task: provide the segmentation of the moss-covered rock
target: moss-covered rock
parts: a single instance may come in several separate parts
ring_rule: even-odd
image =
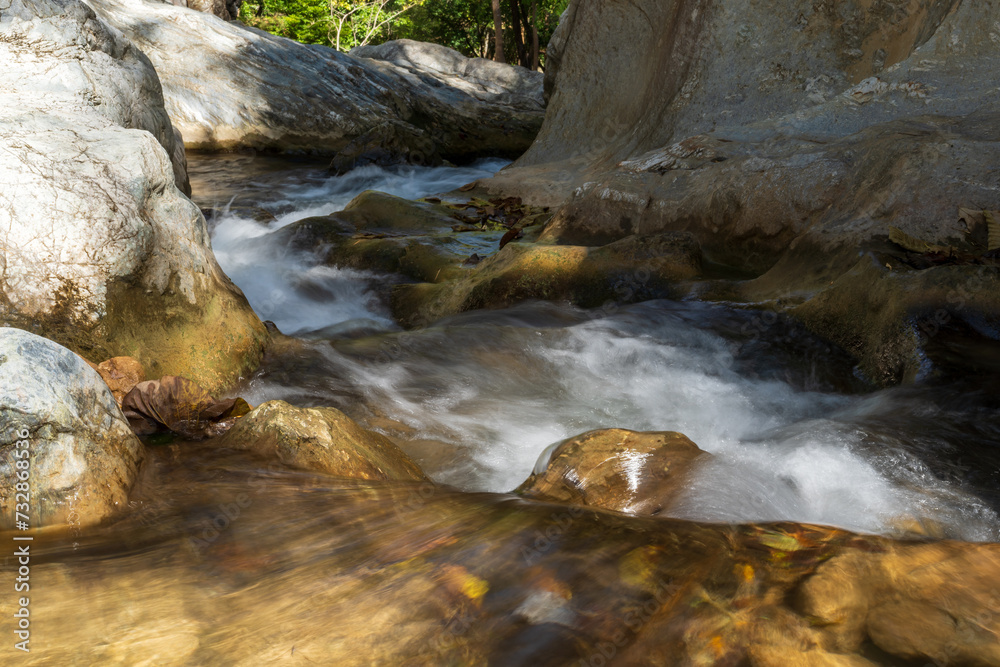
[[[271,401],[261,405],[241,419],[218,442],[219,446],[242,450],[249,450],[291,466],[345,478],[371,480],[422,481],[426,479],[418,466],[389,439],[377,433],[364,429],[336,408],[298,408],[281,401]]]
[[[336,215],[357,230],[388,230],[413,233],[426,233],[449,228],[457,222],[454,211],[443,205],[410,200],[378,191],[368,190],[358,195],[348,203],[344,209]]]
[[[395,288],[392,297],[393,312],[399,321],[408,326],[423,325],[448,315],[481,308],[502,308],[527,299],[566,300],[584,307],[595,307],[610,301],[629,302],[672,295],[676,282],[696,277],[701,267],[701,252],[693,238],[683,233],[666,233],[643,237],[630,237],[600,248],[589,248],[584,246],[510,243],[453,283],[434,285],[400,285]]]

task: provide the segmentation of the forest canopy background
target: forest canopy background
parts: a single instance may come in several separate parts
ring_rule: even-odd
[[[239,18],[248,25],[305,43],[327,45],[345,52],[358,45],[382,43],[389,40],[406,38],[445,45],[471,57],[491,58],[528,67],[544,66],[544,50],[569,0],[349,0],[248,0],[243,3]],[[497,58],[495,46],[499,34],[503,43],[502,54]],[[498,13],[501,30],[496,30],[494,18]]]

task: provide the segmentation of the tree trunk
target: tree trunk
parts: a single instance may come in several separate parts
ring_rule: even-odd
[[[504,42],[501,11],[500,8],[500,0],[492,0],[492,6],[495,34],[495,48],[494,61],[501,63],[506,63],[506,59],[504,53]]]
[[[531,7],[531,28],[532,50],[532,62],[531,67],[532,71],[538,71],[540,64],[540,51],[539,36],[537,26],[537,0],[533,0]]]
[[[514,30],[514,37],[516,52],[519,64],[525,67],[529,66],[522,33],[522,26],[521,13],[519,7],[519,0],[510,0],[510,4],[512,17],[512,23]]]

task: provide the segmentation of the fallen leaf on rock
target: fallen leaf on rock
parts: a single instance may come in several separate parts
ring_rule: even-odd
[[[474,181],[460,187],[459,191],[465,192],[470,191],[478,185],[478,181]]]
[[[165,376],[159,380],[140,382],[124,397],[122,404],[123,411],[134,431],[141,435],[154,433],[164,428],[185,437],[196,439],[218,436],[231,428],[237,418],[250,412],[251,408],[242,398],[216,400],[201,386],[185,378],[174,376]]]
[[[111,391],[117,403],[121,406],[124,398],[136,385],[146,379],[145,372],[140,362],[132,357],[122,356],[109,359],[97,365],[96,369]]]
[[[499,248],[503,249],[505,245],[519,237],[522,236],[522,229],[515,227],[507,231],[501,239],[499,244]]]
[[[984,209],[983,214],[986,220],[988,228],[988,237],[987,250],[990,251],[1000,249],[1000,211],[985,211]]]
[[[930,243],[912,236],[895,227],[890,227],[889,240],[893,243],[908,251],[920,253],[943,253],[947,254],[955,250],[948,246],[943,246]]]

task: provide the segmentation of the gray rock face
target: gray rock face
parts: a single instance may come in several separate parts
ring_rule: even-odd
[[[459,59],[450,50],[404,43],[394,47],[393,62],[352,57],[326,47],[305,45],[178,6],[146,0],[87,0],[101,16],[124,33],[152,59],[163,85],[166,107],[175,126],[182,131],[187,148],[218,150],[243,148],[340,154],[343,169],[357,162],[439,162],[442,158],[456,160],[486,155],[517,156],[527,149],[544,119],[539,94],[527,90],[533,85],[541,89],[541,79],[527,72]]]
[[[519,66],[512,66],[481,58],[467,58],[457,51],[441,45],[405,39],[386,42],[378,45],[367,45],[354,48],[348,54],[353,57],[388,63],[420,80],[428,81],[432,86],[434,81],[439,81],[484,102],[544,113],[545,104],[542,93],[544,73],[532,71]]]
[[[184,171],[183,154],[164,109],[156,74],[146,57],[78,0],[17,0],[0,14],[0,59],[4,64],[4,81],[0,89],[0,312],[0,325],[30,329],[99,361],[114,356],[136,356],[151,373],[185,375],[215,389],[258,360],[265,331],[240,292],[225,277],[212,255],[205,222],[198,208],[174,185]]]
[[[491,193],[518,194],[538,204],[566,203],[542,236],[544,240],[589,245],[608,243],[629,235],[688,230],[695,235],[708,258],[760,277],[737,287],[737,298],[791,309],[813,328],[851,349],[879,383],[914,376],[921,317],[975,301],[961,296],[994,282],[980,267],[956,267],[966,277],[919,271],[913,275],[880,275],[915,268],[900,248],[887,242],[891,226],[928,243],[950,246],[977,258],[985,252],[986,223],[960,220],[959,209],[1000,210],[1000,2],[962,3],[951,0],[816,3],[800,0],[745,2],[707,0],[640,1],[635,3],[572,3],[551,43],[546,92],[550,94],[547,119],[533,147],[512,167],[482,185]],[[858,310],[894,313],[876,324],[857,317]],[[821,306],[812,301],[830,289],[844,290]],[[861,286],[879,284],[876,298]],[[919,275],[921,289],[906,288]],[[867,278],[838,279],[864,273]]]
[[[109,390],[99,375],[74,353],[51,341],[17,329],[0,328],[0,529],[15,528],[15,504],[24,501],[16,497],[17,472],[28,471],[28,522],[32,528],[50,527],[60,524],[83,525],[95,523],[124,507],[144,456],[143,445],[132,432]],[[18,456],[18,451],[29,451],[28,457]],[[27,445],[18,447],[19,442],[27,441]]]
[[[74,0],[13,0],[0,14],[0,33],[4,36],[0,48],[5,66],[4,86],[0,91],[0,108],[7,108],[4,125],[15,121],[10,115],[40,106],[40,98],[45,97],[44,110],[51,126],[61,122],[72,126],[75,116],[100,116],[111,125],[148,131],[173,158],[172,165],[178,187],[190,193],[183,154],[177,154],[174,131],[163,107],[161,86],[148,58],[117,31],[97,19],[90,7]],[[54,68],[39,76],[45,65]]]

